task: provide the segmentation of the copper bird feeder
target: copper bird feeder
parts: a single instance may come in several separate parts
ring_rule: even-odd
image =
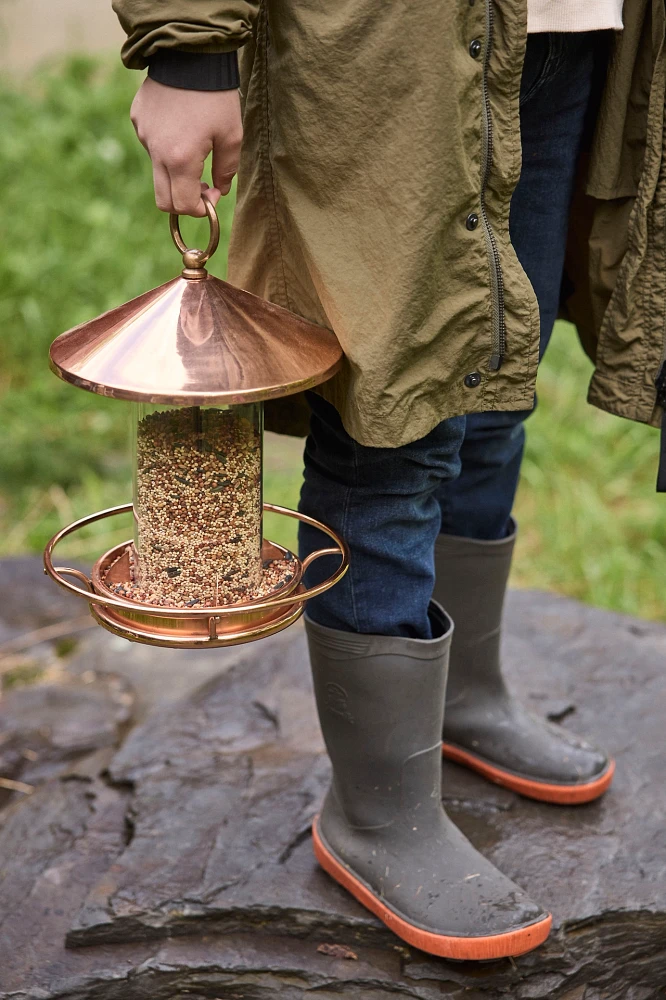
[[[247,642],[285,629],[302,615],[306,601],[337,583],[348,569],[348,551],[344,541],[330,528],[298,512],[262,502],[263,401],[309,389],[331,377],[340,368],[342,352],[333,333],[207,273],[204,266],[219,242],[219,224],[214,206],[204,198],[211,228],[207,250],[188,249],[181,238],[177,216],[170,216],[171,235],[183,257],[184,271],[175,279],[59,336],[50,347],[51,368],[63,380],[97,394],[130,401],[134,411],[134,502],[92,514],[58,531],[44,552],[45,571],[61,586],[86,600],[98,624],[130,640],[163,646],[206,648]],[[95,561],[90,578],[77,569],[53,565],[54,550],[62,539],[99,520],[132,511],[135,537],[111,549]],[[262,517],[264,510],[304,521],[325,533],[333,543],[300,561],[290,550],[263,538]],[[338,569],[320,585],[307,590],[302,581],[306,569],[317,557],[339,555]]]

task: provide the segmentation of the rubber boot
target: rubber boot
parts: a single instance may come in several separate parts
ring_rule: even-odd
[[[341,632],[305,620],[319,717],[333,772],[333,782],[312,830],[316,858],[326,871],[405,942],[432,954],[456,960],[491,959],[522,954],[541,944],[550,932],[551,918],[477,852],[447,816],[441,804],[441,734],[448,655],[453,626],[439,607],[431,611],[435,639],[428,641]]]
[[[436,572],[435,599],[445,604],[457,626],[451,652],[443,738],[443,755],[529,798],[560,804],[586,803],[605,793],[612,780],[615,765],[606,754],[561,728],[528,712],[509,694],[502,675],[500,657],[500,640],[502,612],[516,534],[514,523],[512,535],[500,541],[481,541],[441,534],[436,544]]]

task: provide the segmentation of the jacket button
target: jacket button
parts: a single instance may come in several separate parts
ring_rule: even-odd
[[[479,39],[475,39],[470,42],[469,47],[469,51],[470,55],[474,58],[478,58],[481,53],[482,48],[482,44]]]
[[[468,388],[476,388],[481,384],[482,378],[480,373],[475,371],[467,375],[464,379],[464,385]]]
[[[467,216],[465,224],[467,229],[471,232],[477,228],[479,221],[479,217],[476,213],[472,213]]]

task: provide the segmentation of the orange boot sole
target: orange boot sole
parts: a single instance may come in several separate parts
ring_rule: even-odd
[[[453,936],[434,933],[409,922],[406,918],[391,908],[349,869],[324,843],[318,830],[318,817],[316,817],[312,829],[314,853],[320,866],[367,909],[380,919],[389,929],[408,944],[432,955],[453,960],[490,960],[508,957],[516,957],[534,949],[543,943],[551,932],[552,915],[517,930],[488,936],[470,937]]]
[[[562,805],[576,805],[591,802],[605,793],[611,784],[615,770],[615,762],[611,760],[603,773],[590,782],[571,784],[550,783],[526,778],[501,768],[468,751],[443,741],[442,752],[444,757],[473,770],[492,782],[532,799]]]

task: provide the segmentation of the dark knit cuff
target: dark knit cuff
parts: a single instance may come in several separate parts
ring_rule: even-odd
[[[211,53],[202,53],[173,49],[161,49],[149,61],[148,76],[157,82],[175,88],[209,91],[238,89],[240,81],[239,76],[237,52]]]

